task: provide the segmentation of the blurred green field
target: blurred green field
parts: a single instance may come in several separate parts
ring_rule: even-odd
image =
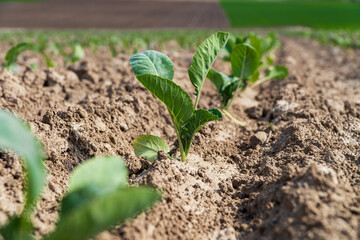
[[[42,42],[48,44],[59,42],[66,44],[70,44],[76,42],[80,44],[84,47],[95,48],[106,45],[113,44],[121,45],[124,50],[130,50],[135,46],[136,49],[145,49],[164,48],[164,44],[174,44],[185,49],[193,48],[200,44],[203,40],[214,32],[214,30],[204,30],[198,29],[200,30],[60,30],[0,30],[0,43],[7,43],[11,45],[15,45],[21,42]],[[231,31],[237,35],[241,35],[242,30],[235,30]]]
[[[290,1],[285,1],[261,0],[257,1],[245,0],[220,0],[221,5],[228,17],[232,27],[265,27],[288,26],[305,26],[315,28],[346,28],[348,29],[360,27],[360,2],[329,1],[300,1],[296,0]]]

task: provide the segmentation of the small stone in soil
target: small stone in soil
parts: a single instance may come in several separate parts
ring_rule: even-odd
[[[264,131],[260,131],[258,132],[252,136],[251,135],[250,141],[250,145],[253,147],[257,146],[255,145],[264,144],[266,142],[267,138],[267,133],[263,132]]]

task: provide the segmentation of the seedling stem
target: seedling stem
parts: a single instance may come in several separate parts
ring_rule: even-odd
[[[196,99],[194,109],[197,110],[197,108],[200,97],[201,92],[199,92],[198,94],[197,92]]]
[[[229,117],[229,118],[240,126],[243,127],[245,126],[245,124],[241,122],[231,115],[227,110],[223,109],[222,108],[223,113]]]
[[[268,76],[263,78],[260,80],[259,80],[249,87],[252,89],[263,83],[272,78],[272,76]]]

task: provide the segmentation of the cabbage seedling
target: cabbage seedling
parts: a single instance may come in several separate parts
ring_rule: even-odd
[[[232,71],[231,75],[227,75],[212,69],[208,72],[207,77],[216,87],[218,92],[221,108],[225,114],[235,122],[241,126],[245,125],[235,118],[227,111],[232,102],[240,91],[244,91],[247,87],[249,83],[253,83],[254,87],[270,79],[283,79],[288,75],[288,71],[286,67],[280,66],[271,66],[267,71],[266,77],[259,80],[260,73],[259,68],[264,65],[261,60],[265,53],[270,51],[275,46],[275,40],[271,36],[266,42],[255,35],[251,35],[243,39],[236,39],[227,44],[226,51],[229,55],[229,59],[231,63]]]
[[[89,160],[75,168],[70,177],[68,192],[61,202],[61,209],[58,222],[55,230],[42,239],[49,240],[85,240],[93,237],[97,234],[116,224],[123,223],[129,218],[133,217],[145,210],[161,198],[160,194],[150,187],[128,187],[128,173],[122,158],[118,157],[97,157]],[[13,151],[20,155],[26,170],[26,190],[24,211],[18,216],[12,217],[8,223],[0,229],[0,238],[15,240],[29,240],[34,239],[31,234],[33,230],[30,218],[33,208],[43,189],[46,175],[43,163],[43,151],[41,145],[30,133],[28,129],[21,121],[5,110],[0,110],[0,149]]]
[[[276,48],[280,46],[280,42],[277,35],[275,33],[271,32],[265,36],[261,38],[257,35],[252,33],[242,38],[231,36],[224,49],[224,52],[225,56],[221,59],[224,61],[229,61],[230,63],[231,54],[234,47],[239,44],[246,43],[247,43],[254,47],[258,52],[260,58],[266,58],[266,63],[262,63],[262,65],[272,65],[274,61],[274,57],[272,51]]]
[[[7,69],[12,70],[14,73],[16,70],[16,62],[19,55],[24,52],[28,50],[41,54],[44,58],[46,62],[48,68],[54,67],[55,65],[45,51],[45,47],[40,45],[27,42],[23,42],[11,48],[6,54],[4,64],[4,68]]]
[[[251,88],[254,88],[259,85],[271,79],[278,80],[279,80],[283,79],[287,77],[289,73],[287,68],[283,66],[279,65],[275,65],[277,66],[272,66],[267,70],[266,75],[265,77],[261,79],[256,81],[252,86],[251,84]]]
[[[196,101],[194,106],[188,93],[172,81],[174,76],[174,67],[172,61],[165,55],[156,51],[150,50],[133,55],[129,61],[138,81],[155,96],[166,105],[176,132],[181,156],[181,161],[185,162],[190,149],[192,140],[194,136],[207,122],[215,120],[221,119],[222,115],[220,111],[216,109],[207,110],[197,109],[204,81],[215,60],[225,45],[229,37],[229,33],[217,32],[209,37],[203,42],[199,46],[194,54],[192,62],[188,72],[190,80],[195,88]],[[136,139],[133,145],[136,153],[152,161],[155,159],[159,150],[169,151],[169,148],[165,141],[154,136],[146,135]]]
[[[71,49],[71,51],[72,52],[68,53],[62,49],[61,48],[60,53],[64,56],[65,60],[64,61],[64,65],[67,65],[67,63],[75,63],[79,61],[83,58],[85,57],[85,52],[83,48],[79,43],[75,42],[70,45]]]

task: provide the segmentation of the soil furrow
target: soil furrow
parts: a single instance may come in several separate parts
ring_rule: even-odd
[[[163,200],[152,209],[125,224],[100,235],[95,239],[316,239],[358,239],[360,235],[360,161],[359,157],[360,131],[360,84],[359,51],[320,46],[313,41],[289,38],[282,38],[283,47],[278,54],[278,62],[289,67],[290,75],[286,80],[268,82],[244,93],[241,97],[235,100],[230,112],[239,119],[246,121],[246,128],[241,128],[228,119],[210,123],[195,136],[188,163],[167,160],[157,161],[151,165],[134,154],[131,144],[134,139],[143,134],[151,134],[163,137],[173,147],[177,145],[175,133],[165,107],[138,83],[132,72],[126,55],[112,59],[106,48],[95,54],[88,53],[83,61],[66,69],[60,67],[53,70],[33,71],[23,65],[19,74],[4,71],[0,73],[0,106],[7,108],[26,120],[44,145],[47,152],[48,185],[33,217],[36,228],[35,235],[39,236],[52,230],[56,221],[58,202],[66,190],[67,178],[73,167],[91,157],[99,155],[121,155],[126,159],[132,185],[145,183],[157,186],[163,193]],[[20,211],[22,203],[21,168],[19,161],[12,154],[0,153],[0,224],[4,223],[10,215]],[[175,64],[175,81],[191,94],[194,90],[186,74],[194,51],[165,51]],[[206,80],[199,106],[206,109],[217,107],[218,103],[215,87]],[[224,72],[230,71],[228,64],[217,60],[215,68]],[[24,57],[25,62],[35,56],[27,52]]]

